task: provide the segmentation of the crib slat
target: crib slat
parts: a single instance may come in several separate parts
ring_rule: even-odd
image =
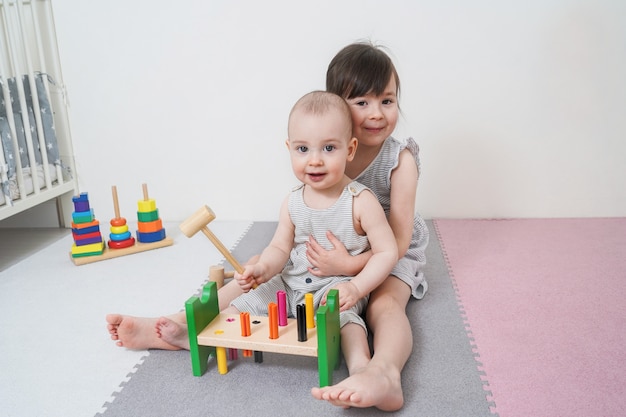
[[[39,180],[36,174],[36,169],[31,168],[36,165],[32,162],[36,161],[28,116],[28,111],[22,82],[20,74],[22,73],[19,61],[19,52],[18,36],[16,35],[15,8],[6,8],[7,2],[3,0],[3,16],[6,29],[9,35],[6,42],[8,58],[10,70],[14,77],[17,90],[22,122],[22,130],[25,137],[28,157],[33,185],[33,190],[37,195],[39,192]],[[14,152],[20,162],[18,166],[18,185],[20,189],[20,195],[26,195],[26,191],[23,179],[23,172],[21,169],[21,157],[18,156],[21,150],[17,141],[17,128],[12,128],[12,133],[14,136]],[[7,114],[10,118],[9,123],[15,122],[7,110]],[[20,175],[22,180],[20,185]]]
[[[63,212],[68,206],[66,201],[71,199],[71,190],[78,194],[78,185],[74,171],[74,161],[64,89],[59,62],[51,0],[0,0],[0,80],[2,95],[7,100],[0,108],[0,116],[7,118],[2,122],[4,144],[0,143],[0,185],[5,189],[12,187],[8,194],[0,190],[0,220],[57,197],[57,207],[61,225],[69,224],[68,214]],[[48,151],[51,143],[54,150]]]
[[[22,50],[25,61],[26,73],[30,88],[30,92],[38,138],[44,178],[44,183],[48,189],[52,186],[50,175],[48,168],[47,145],[41,115],[41,110],[39,102],[39,96],[36,85],[30,49],[26,45],[24,41],[27,37],[26,28],[27,27],[24,14],[23,0],[16,0],[17,24],[21,34],[22,46]],[[38,44],[35,42],[34,48],[38,49]],[[38,186],[34,187],[39,190]]]
[[[41,74],[45,74],[41,77],[45,94],[50,102],[51,107],[50,111],[52,111],[52,105],[48,77],[44,76],[48,73],[48,68],[44,53],[43,39],[40,28],[42,28],[38,8],[33,5],[32,10],[32,25],[34,29]],[[55,162],[56,176],[58,184],[62,184],[64,181],[61,165]],[[51,56],[56,58],[56,54]]]

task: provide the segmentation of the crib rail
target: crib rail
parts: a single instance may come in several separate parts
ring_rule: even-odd
[[[0,194],[0,220],[44,202],[70,192],[77,194],[77,187],[72,146],[67,113],[67,103],[60,65],[51,4],[51,0],[0,0],[0,92],[0,125],[3,135],[0,141],[0,183],[2,187]]]

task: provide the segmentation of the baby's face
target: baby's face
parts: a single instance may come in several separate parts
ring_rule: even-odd
[[[289,126],[289,138],[286,143],[290,153],[293,172],[300,181],[317,189],[329,188],[340,183],[344,176],[346,163],[353,158],[356,147],[356,139],[351,138],[351,124],[341,112],[329,110],[323,114],[313,114],[300,111],[292,115]]]

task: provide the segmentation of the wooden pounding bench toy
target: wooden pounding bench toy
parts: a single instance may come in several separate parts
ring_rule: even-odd
[[[288,320],[285,293],[281,291],[277,295],[277,303],[270,303],[268,307],[269,316],[251,316],[243,311],[240,315],[220,313],[217,289],[223,285],[224,276],[232,277],[231,273],[224,273],[223,267],[211,267],[210,274],[211,281],[204,286],[200,297],[195,296],[188,299],[185,305],[188,328],[193,375],[202,376],[208,368],[207,362],[210,355],[216,356],[218,371],[222,374],[227,373],[227,348],[232,355],[231,359],[236,358],[236,349],[242,349],[245,356],[250,356],[254,350],[256,362],[262,362],[262,352],[268,352],[318,357],[319,387],[331,385],[333,369],[339,368],[340,354],[340,332],[338,291],[334,289],[328,292],[326,305],[320,306],[315,314],[317,326],[314,317],[312,294],[306,294],[305,303],[297,306],[298,318]],[[204,206],[179,226],[181,230],[188,238],[194,235],[201,230],[239,273],[243,273],[243,268],[228,250],[208,228],[208,223],[215,219],[215,214],[208,206]]]
[[[286,319],[286,326],[279,326],[270,307],[270,316],[250,316],[243,312],[239,315],[220,313],[217,292],[217,283],[209,282],[204,286],[201,296],[189,298],[185,304],[185,308],[188,327],[193,376],[202,376],[208,368],[208,358],[212,355],[216,357],[218,370],[222,375],[227,372],[226,348],[241,349],[245,351],[268,352],[314,357],[318,357],[319,387],[331,385],[333,370],[338,368],[340,357],[340,333],[338,292],[335,288],[328,293],[326,305],[319,307],[316,313],[316,325],[313,329],[308,327],[305,320],[300,317],[296,319]],[[304,331],[306,340],[301,340]]]
[[[108,245],[105,245],[100,234],[99,223],[95,218],[88,202],[87,193],[83,193],[73,199],[75,210],[73,217],[72,232],[75,242],[69,255],[75,265],[80,265],[173,245],[173,240],[167,237],[156,207],[155,200],[149,198],[146,184],[142,184],[144,200],[139,200],[137,213],[138,219],[137,242],[132,236],[127,224],[126,219],[120,216],[120,212],[116,186],[112,187],[115,216],[110,222],[110,231]],[[90,235],[95,240],[96,231],[100,238],[97,242],[93,243],[83,237]]]

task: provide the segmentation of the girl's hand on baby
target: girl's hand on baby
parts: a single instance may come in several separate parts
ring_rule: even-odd
[[[345,265],[351,256],[347,251],[342,242],[334,236],[332,232],[328,231],[326,235],[333,248],[328,251],[323,247],[311,236],[306,244],[307,248],[306,254],[308,259],[312,266],[308,271],[313,275],[319,277],[346,275],[345,270]]]
[[[333,288],[338,290],[339,296],[339,302],[340,312],[347,310],[354,306],[361,297],[360,293],[358,289],[353,283],[348,281],[349,282],[343,282],[336,285]],[[327,294],[326,293],[321,301],[321,305],[326,305],[326,298]]]

